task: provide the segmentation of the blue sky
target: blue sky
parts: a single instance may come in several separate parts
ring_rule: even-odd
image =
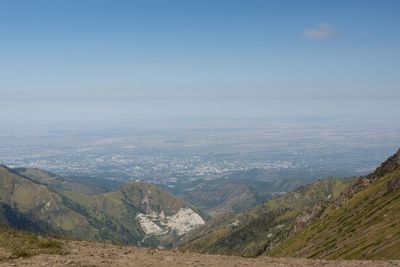
[[[400,1],[337,0],[327,1],[314,1],[198,0],[120,1],[58,0],[40,1],[0,0],[0,111],[11,120],[28,121],[115,119],[116,118],[202,116],[252,117],[274,115],[347,115],[399,114],[396,103],[400,100]]]

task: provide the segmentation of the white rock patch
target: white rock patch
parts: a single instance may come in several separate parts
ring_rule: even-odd
[[[136,216],[143,230],[146,234],[157,235],[162,235],[167,233],[171,231],[175,231],[178,235],[182,235],[186,233],[200,225],[202,225],[206,222],[195,212],[189,208],[181,208],[177,213],[171,216],[165,216],[165,213],[162,211],[159,213],[152,211],[148,214],[144,214],[140,213]]]
[[[200,225],[202,225],[205,223],[203,219],[196,213],[191,209],[189,208],[181,208],[178,213],[172,216],[167,216],[167,226],[172,229],[176,231],[178,235],[182,235],[186,233]]]
[[[138,214],[136,218],[137,218],[144,232],[147,234],[159,235],[164,234],[164,230],[162,229],[156,224],[148,218],[149,217],[141,213],[139,214]]]

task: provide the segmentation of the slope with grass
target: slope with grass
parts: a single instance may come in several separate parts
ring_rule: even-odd
[[[307,184],[307,179],[292,179],[270,180],[256,180],[263,178],[260,174],[254,170],[245,172],[238,172],[244,176],[242,178],[237,172],[226,177],[210,180],[205,180],[201,179],[184,183],[178,184],[173,188],[165,188],[176,195],[197,207],[205,211],[212,216],[220,216],[239,213],[256,206],[272,198],[277,195],[282,194],[299,186]]]
[[[383,163],[374,173],[365,177],[361,177],[355,185],[351,188],[335,203],[329,206],[317,220],[294,236],[267,253],[267,255],[336,259],[400,259],[400,149],[396,154]]]
[[[22,257],[28,257],[40,254],[59,254],[61,255],[66,253],[66,249],[64,245],[64,241],[51,237],[41,236],[30,232],[15,230],[8,227],[0,226],[0,263],[5,260],[10,259]]]
[[[276,244],[282,241],[293,232],[307,225],[313,218],[319,214],[325,205],[339,196],[341,192],[354,182],[352,179],[343,180],[328,178],[316,182],[310,185],[301,187],[297,189],[267,202],[239,215],[222,218],[214,218],[205,226],[196,230],[192,233],[192,237],[188,237],[185,244],[180,249],[184,251],[193,251],[207,253],[237,255],[252,257],[260,255],[271,248]]]
[[[142,183],[129,183],[114,191],[96,194],[94,188],[89,195],[88,189],[73,190],[78,184],[50,174],[36,170],[25,172],[29,177],[5,166],[0,166],[0,224],[20,229],[30,230],[42,233],[49,233],[63,235],[75,238],[91,240],[111,240],[117,242],[150,246],[172,246],[179,240],[182,235],[203,224],[207,216],[180,199],[154,185]],[[62,186],[62,190],[55,190]]]
[[[0,204],[1,208],[0,223],[22,229],[27,229],[42,232],[50,232],[60,234],[68,234],[73,233],[75,237],[83,233],[87,235],[94,235],[93,230],[87,217],[76,209],[71,207],[62,195],[42,184],[40,184],[20,174],[16,171],[5,166],[0,166]]]
[[[193,253],[182,253],[170,250],[163,250],[152,248],[148,249],[131,246],[125,246],[103,242],[76,241],[72,240],[51,238],[30,233],[3,228],[0,228],[0,266],[7,266],[122,266],[219,266],[221,267],[226,266],[266,266],[317,267],[321,266],[330,267],[354,267],[359,266],[370,267],[389,267],[400,266],[400,261],[333,261],[287,258],[275,258],[269,257],[247,258],[232,256],[210,255],[204,255]]]
[[[107,228],[103,233],[105,239],[111,239],[117,233],[122,238],[118,241],[125,243],[132,243],[132,240],[137,240],[139,245],[152,246],[162,245],[165,246],[173,246],[176,241],[184,234],[197,227],[204,224],[204,219],[208,217],[182,200],[154,185],[138,182],[131,182],[122,186],[120,190],[94,195],[86,195],[69,192],[65,193],[69,198],[80,204],[87,210],[96,217],[99,222],[99,228],[103,227],[109,223],[115,224],[114,232]]]
[[[37,182],[38,183],[43,184],[47,186],[52,189],[59,191],[68,191],[91,195],[101,193],[108,191],[108,190],[104,188],[93,183],[90,184],[76,181],[72,179],[66,178],[40,169],[34,168],[16,168],[15,170],[20,174],[29,178]]]

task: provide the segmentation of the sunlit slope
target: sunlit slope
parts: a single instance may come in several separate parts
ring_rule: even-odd
[[[23,229],[30,229],[40,231],[64,234],[74,233],[74,235],[78,236],[83,233],[89,236],[94,235],[87,217],[69,206],[69,202],[61,195],[50,189],[45,185],[37,183],[30,179],[21,175],[17,172],[4,166],[0,166],[0,203],[2,212],[1,215],[1,223]]]
[[[220,267],[243,266],[283,266],[302,267],[319,266],[352,267],[366,266],[381,267],[389,267],[400,266],[400,261],[333,261],[287,258],[260,257],[256,258],[246,258],[234,256],[210,255],[194,253],[183,253],[172,250],[160,249],[155,248],[149,249],[142,248],[135,246],[125,246],[108,242],[94,242],[70,240],[49,237],[41,235],[0,227],[0,266],[7,266],[116,266],[180,266],[184,267],[189,266],[216,266]]]
[[[372,174],[361,178],[347,195],[343,196],[341,200],[327,208],[320,218],[300,232],[270,251],[266,255],[338,259],[400,259],[400,152],[398,152]]]
[[[96,194],[106,192],[107,190],[101,187],[94,184],[87,184],[80,182],[75,181],[40,169],[34,168],[18,168],[15,169],[18,173],[27,177],[37,182],[48,186],[48,187],[58,191],[70,191],[85,194]]]
[[[166,188],[176,195],[184,199],[188,202],[205,211],[212,216],[222,216],[232,214],[237,214],[263,203],[267,200],[271,199],[275,196],[294,189],[310,182],[305,179],[296,179],[256,180],[265,178],[264,174],[261,170],[255,169],[244,172],[239,172],[222,178],[210,180],[205,180],[201,179],[185,183],[177,184],[172,188]]]
[[[328,202],[332,201],[354,181],[352,180],[343,180],[328,178],[297,189],[281,196],[266,202],[244,213],[224,219],[218,218],[214,219],[202,229],[194,231],[197,235],[180,248],[185,251],[192,251],[221,254],[249,256],[256,256],[261,254],[283,240],[289,235],[296,223],[300,224],[303,223],[307,225],[308,221],[300,222],[296,221],[297,217],[306,209],[309,208],[310,220],[317,216],[323,208]]]
[[[64,254],[66,250],[65,242],[59,239],[44,236],[40,236],[36,234],[18,230],[15,230],[8,227],[0,226],[0,263],[8,259],[12,258],[23,257],[27,257],[39,254]]]
[[[154,185],[134,182],[129,183],[114,191],[95,194],[93,190],[89,193],[84,187],[81,191],[78,183],[69,181],[63,178],[38,170],[33,170],[28,173],[33,179],[5,166],[0,166],[0,224],[10,226],[15,228],[44,233],[63,235],[74,238],[92,240],[110,240],[121,243],[154,246],[173,246],[180,239],[182,235],[205,223],[206,216],[182,200]],[[55,190],[61,186],[62,190]]]
[[[138,241],[140,245],[161,245],[172,246],[181,235],[204,223],[205,215],[182,200],[155,185],[138,182],[131,182],[122,186],[120,190],[94,195],[90,195],[76,194],[71,192],[65,193],[68,197],[79,203],[94,216],[100,223],[99,227],[101,227],[101,222],[111,221],[119,225],[114,229],[121,237],[121,241],[125,243],[132,243],[132,239]],[[108,229],[103,232],[103,238],[110,239],[116,233]]]

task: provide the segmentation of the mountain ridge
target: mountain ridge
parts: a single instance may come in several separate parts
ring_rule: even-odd
[[[265,255],[337,259],[400,259],[400,217],[397,212],[400,208],[400,149],[372,173],[364,177],[360,177],[356,183],[344,193],[338,201],[327,207],[320,217],[307,227],[284,242]]]
[[[300,215],[303,208],[312,205],[319,205],[318,214],[327,201],[332,201],[339,196],[342,191],[354,181],[350,179],[344,180],[329,178],[320,180],[309,185],[303,186],[266,202],[238,215],[223,218],[218,222],[211,220],[208,225],[195,230],[192,234],[195,237],[188,237],[180,248],[180,250],[207,253],[233,255],[237,255],[249,257],[254,257],[260,255],[281,239],[289,235],[296,222],[296,218]],[[303,221],[303,225],[309,223]]]
[[[69,236],[73,238],[93,240],[111,240],[128,244],[133,243],[148,246],[172,246],[181,235],[204,223],[207,216],[190,205],[155,185],[134,182],[123,185],[119,190],[96,193],[97,189],[92,190],[87,187],[77,192],[70,190],[80,185],[76,182],[64,179],[40,170],[40,176],[35,169],[36,176],[32,175],[32,169],[29,173],[25,168],[24,175],[15,170],[2,165],[0,169],[0,201],[1,207],[0,224],[41,232]],[[153,232],[157,227],[167,231]],[[63,190],[61,185],[66,185],[67,190]]]
[[[262,254],[270,256],[323,258],[328,259],[400,259],[400,228],[395,226],[400,225],[400,217],[396,211],[400,209],[400,148],[395,154],[386,160],[370,174],[352,179],[345,187],[329,188],[336,193],[309,202],[307,190],[316,189],[317,195],[324,191],[322,185],[330,180],[325,179],[304,187],[297,189],[254,208],[249,212],[232,217],[201,232],[202,228],[195,230],[195,238],[189,239],[182,245],[181,250],[255,257]],[[289,196],[298,196],[293,203],[292,209],[285,210],[285,203],[281,200]],[[238,223],[242,217],[243,224]],[[279,209],[270,209],[277,206]]]

